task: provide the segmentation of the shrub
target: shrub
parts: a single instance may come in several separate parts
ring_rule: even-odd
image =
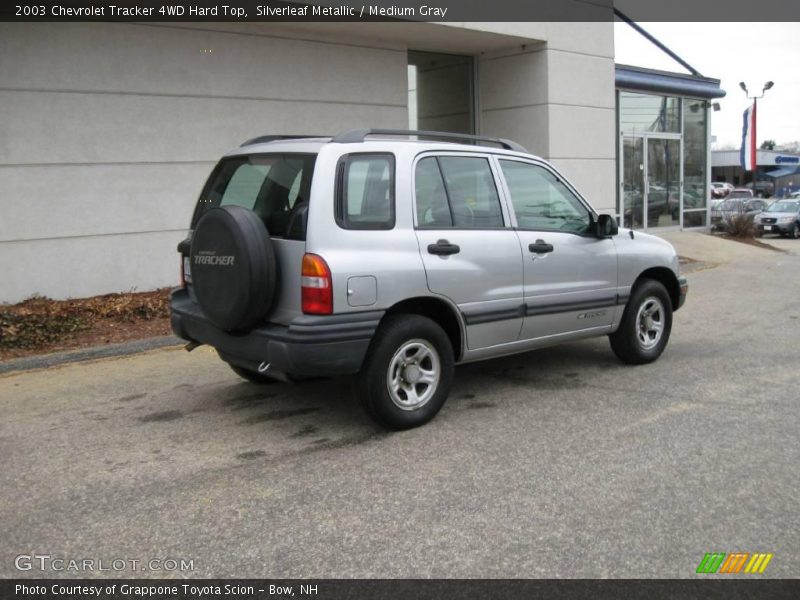
[[[744,238],[753,238],[757,232],[757,228],[754,223],[754,216],[745,213],[729,215],[725,219],[725,230],[731,237]]]

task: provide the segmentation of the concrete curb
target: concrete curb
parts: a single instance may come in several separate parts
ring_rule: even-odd
[[[39,356],[35,356],[15,359],[0,363],[0,374],[25,370],[45,368],[80,361],[128,355],[169,346],[176,346],[186,343],[175,336],[170,335],[122,343],[97,346],[79,350],[67,351]]]

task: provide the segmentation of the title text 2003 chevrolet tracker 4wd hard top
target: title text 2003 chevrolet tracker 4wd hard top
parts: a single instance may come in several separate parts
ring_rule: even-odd
[[[172,295],[172,327],[176,334],[193,344],[210,344],[240,376],[258,382],[353,374],[357,396],[367,413],[382,426],[399,429],[421,425],[435,416],[448,396],[455,364],[501,356],[590,336],[609,335],[613,351],[625,363],[653,362],[664,350],[670,334],[673,312],[682,305],[688,288],[673,247],[652,235],[619,230],[612,216],[598,214],[554,168],[511,141],[427,132],[350,130],[333,137],[268,136],[252,140],[223,157],[209,177],[194,212],[190,236],[180,244],[185,284]]]

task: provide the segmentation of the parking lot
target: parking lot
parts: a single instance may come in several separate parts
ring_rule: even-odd
[[[390,434],[375,427],[351,400],[348,380],[260,386],[240,381],[210,350],[163,349],[136,355],[0,376],[0,576],[109,575],[97,572],[18,571],[13,564],[20,553],[111,560],[187,559],[194,562],[192,572],[122,571],[122,575],[221,577],[691,577],[706,552],[774,552],[765,576],[796,577],[800,571],[800,513],[797,509],[800,406],[797,393],[800,358],[800,241],[764,239],[790,253],[743,248],[721,240],[714,258],[693,264],[687,305],[676,314],[670,345],[660,360],[649,366],[627,367],[617,361],[603,338],[457,368],[452,396],[438,417],[425,428]]]

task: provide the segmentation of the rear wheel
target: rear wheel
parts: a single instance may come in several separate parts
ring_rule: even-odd
[[[397,315],[388,317],[378,331],[370,346],[366,360],[356,380],[355,386],[358,399],[365,412],[382,427],[399,430],[413,428],[428,422],[438,413],[448,396],[453,376],[454,364],[453,350],[449,340],[442,328],[429,318],[418,315]]]
[[[641,282],[636,286],[624,311],[620,325],[617,331],[609,336],[612,350],[620,360],[628,364],[644,364],[654,361],[660,356],[667,344],[670,335],[672,322],[672,304],[666,289],[660,282],[648,279]]]
[[[278,383],[278,380],[268,376],[228,363],[231,369],[239,376],[251,382],[259,384],[267,384]]]

